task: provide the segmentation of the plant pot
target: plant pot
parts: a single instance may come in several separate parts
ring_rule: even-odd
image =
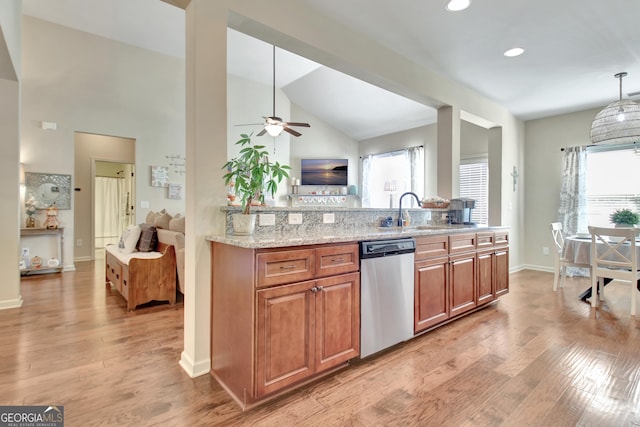
[[[254,233],[256,220],[256,214],[247,214],[237,213],[232,215],[233,229],[235,235],[251,235]]]
[[[616,223],[614,226],[614,228],[633,228],[635,227],[634,224],[628,224]],[[609,240],[615,243],[617,243],[622,241],[625,239],[622,237],[617,237],[611,236]]]

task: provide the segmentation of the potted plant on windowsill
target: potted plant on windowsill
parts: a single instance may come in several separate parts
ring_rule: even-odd
[[[610,214],[610,221],[615,224],[616,227],[633,227],[640,222],[640,216],[628,209],[619,209]]]
[[[271,162],[264,145],[254,145],[251,141],[252,134],[242,134],[236,144],[241,147],[239,155],[225,163],[223,167],[227,172],[223,176],[226,186],[233,184],[235,195],[240,201],[243,213],[232,215],[234,226],[234,234],[252,234],[255,227],[255,214],[251,214],[251,205],[256,202],[264,205],[264,195],[265,191],[273,197],[277,190],[278,184],[285,178],[289,176],[287,172],[291,168],[286,165],[282,165],[278,162]]]

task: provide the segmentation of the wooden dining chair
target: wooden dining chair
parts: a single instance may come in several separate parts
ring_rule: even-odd
[[[604,301],[604,288],[602,279],[607,278],[624,281],[631,283],[631,305],[630,314],[636,316],[637,285],[640,275],[638,257],[638,248],[635,241],[640,232],[640,228],[606,228],[589,226],[588,230],[591,235],[591,268],[592,294],[591,303],[592,307],[597,307],[598,292],[600,299]]]
[[[555,246],[554,256],[555,260],[553,291],[557,291],[560,275],[562,275],[562,279],[559,287],[564,287],[566,275],[566,267],[575,267],[591,269],[591,265],[587,264],[575,263],[574,261],[567,259],[564,255],[564,250],[565,242],[563,232],[562,223],[558,222],[551,223],[552,236],[554,240]]]

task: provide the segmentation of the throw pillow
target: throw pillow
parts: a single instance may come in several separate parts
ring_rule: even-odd
[[[161,214],[155,218],[155,222],[154,224],[156,228],[169,229],[170,220],[173,219],[171,215],[165,212],[164,214]]]
[[[121,252],[126,253],[131,253],[135,251],[137,242],[138,242],[140,234],[140,227],[137,225],[129,225],[123,233],[121,237],[121,244],[120,248]]]
[[[146,224],[151,225],[155,225],[155,218],[160,214],[158,213],[153,211],[149,211],[146,217],[145,222]]]
[[[156,227],[146,224],[140,224],[140,228],[141,230],[139,239],[136,247],[139,252],[150,252],[155,251],[158,240]]]
[[[185,217],[180,216],[179,218],[177,216],[170,220],[169,226],[169,230],[179,232],[184,234],[185,232]]]

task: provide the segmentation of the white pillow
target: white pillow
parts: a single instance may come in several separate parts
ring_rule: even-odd
[[[119,247],[121,252],[126,254],[134,252],[141,233],[141,228],[137,225],[129,225],[123,233],[121,237]]]

